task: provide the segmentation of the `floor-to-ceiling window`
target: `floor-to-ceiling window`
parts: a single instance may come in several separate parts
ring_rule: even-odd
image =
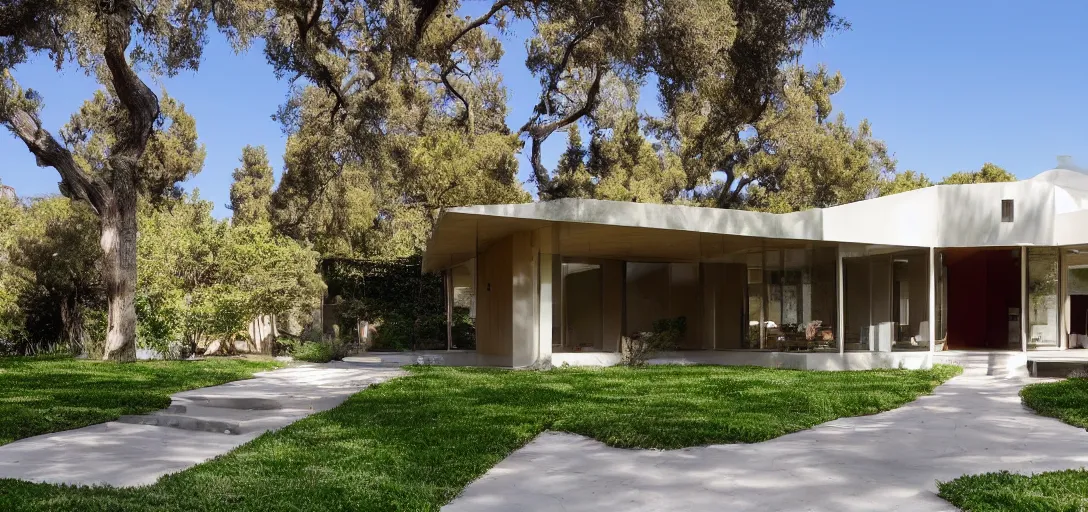
[[[1058,298],[1058,249],[1050,247],[1028,247],[1027,252],[1027,301],[1028,349],[1047,348],[1057,348],[1060,340],[1058,321],[1059,317]]]
[[[893,350],[929,350],[930,325],[929,312],[929,275],[930,269],[929,254],[927,249],[894,252],[892,255],[892,320],[894,327]]]
[[[1073,348],[1088,348],[1088,249],[1080,248],[1069,248],[1064,250],[1063,259],[1064,272],[1062,277],[1064,285],[1066,300],[1064,313],[1066,319],[1065,323],[1068,335],[1068,347]]]
[[[744,348],[753,349],[762,349],[765,340],[766,324],[764,317],[764,282],[763,251],[749,252],[746,257],[747,272],[746,291],[746,315],[748,328]]]
[[[625,287],[626,319],[625,332],[628,336],[643,332],[651,332],[659,321],[683,318],[685,326],[684,334],[677,341],[675,348],[683,350],[711,348],[702,335],[702,297],[700,267],[699,263],[675,263],[627,262]]]
[[[603,321],[602,304],[603,270],[599,261],[564,258],[561,266],[562,272],[563,338],[559,347],[552,349],[559,351],[600,351],[604,350],[602,330]]]
[[[871,250],[861,248],[847,251],[843,258],[844,292],[845,351],[868,351],[929,350],[929,278],[930,266],[928,249],[886,249]]]
[[[741,277],[744,293],[740,300],[734,300],[732,295],[725,295],[727,302],[719,302],[714,316],[706,325],[734,325],[724,318],[733,318],[732,313],[723,311],[720,304],[737,304],[743,306],[744,327],[742,331],[743,343],[734,344],[718,336],[713,344],[717,348],[738,348],[781,351],[837,351],[836,324],[837,251],[834,246],[810,246],[789,248],[773,248],[743,253],[741,258],[718,264],[722,266],[704,277],[705,286],[715,286],[715,297],[722,297],[720,280],[732,283],[738,281],[736,269],[745,272]]]

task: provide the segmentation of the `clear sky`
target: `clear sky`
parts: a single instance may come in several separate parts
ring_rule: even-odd
[[[956,171],[976,169],[989,160],[1025,179],[1055,166],[1056,155],[1073,155],[1081,165],[1088,163],[1088,39],[1084,38],[1088,2],[1037,1],[1029,5],[1011,1],[927,1],[899,2],[840,0],[835,11],[851,23],[852,29],[834,34],[807,50],[803,61],[807,66],[821,63],[844,74],[846,86],[833,103],[854,124],[865,117],[871,121],[875,137],[885,140],[898,161],[898,169],[912,169],[939,178]],[[258,48],[245,55],[235,55],[220,36],[213,36],[198,73],[185,73],[158,83],[183,102],[194,117],[207,154],[203,172],[183,186],[200,189],[201,196],[215,202],[217,216],[226,216],[231,173],[245,144],[266,144],[273,167],[280,171],[285,137],[270,116],[286,97],[289,84],[276,80]],[[55,133],[98,85],[74,68],[57,73],[43,58],[14,70],[23,85],[40,91],[45,99],[44,124]],[[15,187],[21,197],[56,193],[59,176],[53,169],[38,168],[25,146],[6,131],[0,132],[0,182]],[[510,96],[508,124],[515,130],[525,122],[540,89],[535,79],[524,70],[523,31],[504,41],[507,52],[501,64]],[[558,134],[546,146],[546,162],[555,162],[564,143]],[[528,180],[529,169],[524,155],[521,159],[521,179]],[[468,0],[466,11],[477,12],[486,5]],[[654,110],[655,100],[645,95],[639,105]]]

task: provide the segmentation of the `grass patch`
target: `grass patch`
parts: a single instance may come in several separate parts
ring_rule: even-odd
[[[951,481],[938,484],[941,497],[964,510],[977,512],[1000,511],[1088,511],[1088,470],[1069,470],[1042,473],[1028,476],[1005,472],[999,472],[964,476]],[[1048,383],[1042,383],[1025,386],[1020,392],[1023,403],[1041,415],[1055,418],[1072,425],[1088,429],[1088,379],[1077,378]]]
[[[938,483],[939,496],[967,512],[1025,512],[1060,511],[1077,512],[1088,510],[1088,471],[1082,469],[1041,473],[1029,476],[1003,472],[964,476],[951,481]]]
[[[563,369],[541,372],[411,366],[411,375],[359,392],[342,405],[265,435],[225,456],[137,489],[79,488],[0,480],[0,510],[142,510],[187,511],[351,510],[356,511],[435,510],[455,497],[461,489],[546,428],[587,435],[617,447],[672,448],[709,444],[764,441],[840,417],[871,414],[902,406],[960,372],[959,367],[939,366],[927,371],[887,370],[856,372],[820,372],[710,366],[693,367],[659,366],[645,368]]]
[[[1076,378],[1047,383],[1042,383],[1025,386],[1020,392],[1023,403],[1041,415],[1055,418],[1072,425],[1088,429],[1088,379]]]
[[[228,359],[213,359],[202,361],[162,361],[122,364],[66,358],[0,358],[0,446],[19,439],[115,420],[122,415],[146,413],[169,406],[171,394],[185,390],[215,385],[251,377],[253,373],[277,367],[278,363]]]

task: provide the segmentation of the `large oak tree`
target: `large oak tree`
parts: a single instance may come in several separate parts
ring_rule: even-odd
[[[102,278],[108,304],[108,325],[104,358],[126,362],[135,358],[136,321],[135,298],[136,274],[137,198],[142,185],[149,181],[140,163],[160,116],[160,100],[139,75],[138,70],[169,74],[198,66],[207,28],[214,14],[224,28],[233,26],[230,20],[238,14],[234,4],[197,0],[11,0],[0,4],[0,122],[25,143],[40,165],[55,168],[61,176],[60,190],[66,196],[87,203],[100,220],[100,243],[103,251]],[[43,125],[39,113],[43,99],[31,89],[24,89],[13,76],[19,65],[36,56],[49,57],[57,67],[74,66],[95,75],[115,99],[116,114],[107,119],[110,137],[98,169],[91,169]]]

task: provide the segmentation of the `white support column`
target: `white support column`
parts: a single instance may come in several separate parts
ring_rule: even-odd
[[[838,343],[839,353],[843,354],[845,350],[845,319],[844,296],[845,294],[842,249],[840,244],[837,248],[837,263],[836,280],[837,294],[836,298],[837,302],[836,310],[837,316],[836,320],[837,324],[836,332]]]
[[[1057,269],[1056,277],[1057,277],[1056,293],[1057,305],[1057,326],[1058,330],[1057,337],[1059,351],[1068,349],[1068,334],[1070,331],[1067,325],[1068,321],[1068,290],[1066,289],[1065,270],[1065,250],[1060,247],[1056,248],[1058,254]]]
[[[928,252],[929,256],[929,279],[928,302],[928,325],[927,334],[929,342],[929,352],[935,352],[935,342],[937,313],[936,308],[936,286],[939,270],[936,264],[936,248],[930,247]]]
[[[454,297],[452,269],[443,270],[443,276],[446,299],[446,321],[447,351],[452,350],[453,341],[452,336],[453,310],[453,301]]]
[[[539,257],[539,303],[538,310],[539,314],[538,333],[538,356],[537,360],[542,362],[546,361],[550,363],[552,355],[553,333],[553,261],[554,255],[542,252]]]
[[[1022,352],[1026,352],[1028,347],[1028,276],[1027,246],[1021,246],[1021,305],[1020,312],[1021,342],[1021,348]]]

